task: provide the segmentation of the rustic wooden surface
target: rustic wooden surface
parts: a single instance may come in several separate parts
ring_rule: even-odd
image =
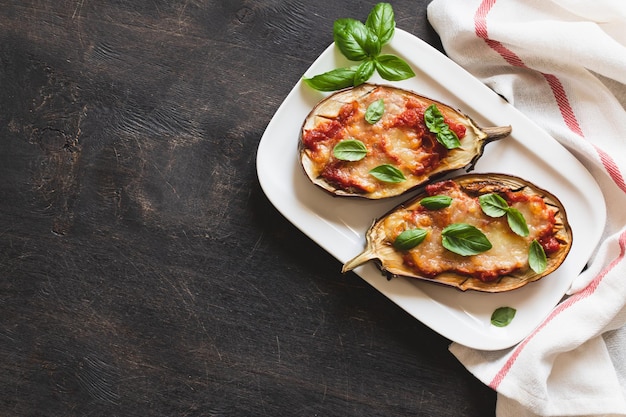
[[[256,149],[268,121],[299,77],[332,40],[332,21],[345,16],[363,20],[375,2],[322,0],[217,1],[213,0],[0,0],[0,393],[0,416],[493,416],[496,395],[467,372],[446,349],[450,342],[412,318],[355,275],[341,276],[339,263],[284,219],[262,193],[256,175]],[[397,25],[441,49],[438,38],[426,20],[426,0],[393,1]]]

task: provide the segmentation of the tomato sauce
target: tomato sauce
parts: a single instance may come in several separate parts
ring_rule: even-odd
[[[330,183],[345,191],[358,192],[366,192],[370,191],[360,182],[358,177],[354,177],[349,172],[344,169],[342,169],[344,164],[340,162],[335,162],[327,165],[320,175]]]

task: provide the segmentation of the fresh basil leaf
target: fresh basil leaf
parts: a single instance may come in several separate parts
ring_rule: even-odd
[[[363,47],[369,58],[374,58],[381,53],[382,45],[377,36],[374,32],[367,28],[368,35],[364,44]]]
[[[367,59],[358,66],[354,76],[353,83],[355,87],[364,83],[372,76],[375,70],[375,65],[373,61],[369,59]]]
[[[482,253],[492,248],[492,245],[484,234],[478,229],[471,225],[463,223],[453,223],[442,230],[442,245],[450,251],[463,256],[470,256]]]
[[[376,167],[368,172],[377,179],[384,182],[393,183],[397,183],[407,180],[403,174],[400,170],[393,166],[389,164],[384,164]]]
[[[491,318],[491,324],[498,327],[505,327],[511,323],[516,313],[516,309],[509,307],[499,307],[492,313]]]
[[[430,132],[434,133],[438,133],[441,125],[445,124],[444,118],[443,116],[435,104],[432,104],[425,110],[424,115],[424,121]]]
[[[533,240],[530,245],[529,250],[529,266],[534,272],[539,274],[545,271],[547,264],[547,258],[544,250],[540,243],[536,240]]]
[[[346,18],[335,20],[333,27],[333,37],[336,45],[344,56],[348,59],[354,61],[361,61],[371,56],[377,56],[380,52],[380,43],[377,36],[361,22],[355,19]]]
[[[514,233],[518,235],[523,237],[528,236],[529,232],[528,226],[525,219],[523,215],[520,211],[512,207],[507,210],[507,219],[509,226]]]
[[[368,107],[365,114],[365,120],[370,124],[374,124],[379,121],[382,117],[384,113],[385,107],[384,101],[382,98],[371,103]]]
[[[506,214],[509,207],[507,202],[500,195],[493,193],[480,195],[478,199],[482,210],[488,216],[497,218],[502,216]]]
[[[448,207],[452,203],[452,198],[448,196],[444,195],[435,195],[433,196],[426,197],[420,200],[420,205],[430,210],[435,210]]]
[[[435,104],[431,104],[424,112],[424,121],[430,132],[436,134],[437,140],[440,143],[448,149],[453,149],[461,146],[460,142],[456,134],[450,129],[448,124],[445,121],[443,116]]]
[[[364,158],[367,153],[367,149],[363,142],[353,139],[344,140],[337,143],[333,149],[333,154],[337,159],[345,161],[358,161]]]
[[[399,81],[413,77],[415,74],[409,65],[409,64],[397,56],[389,54],[380,55],[375,58],[376,68],[381,77],[386,80],[393,81]]]
[[[445,125],[445,127],[442,127],[438,133],[436,134],[438,142],[448,149],[452,149],[460,147],[461,145],[457,135],[453,131],[449,129],[448,125]]]
[[[339,68],[315,76],[310,78],[303,78],[303,80],[307,85],[316,90],[328,92],[350,87],[353,85],[354,78],[358,68],[354,65],[353,67]]]
[[[393,36],[395,28],[395,20],[393,8],[389,3],[378,3],[373,8],[368,16],[365,25],[377,35],[381,46],[389,42]]]
[[[427,231],[423,229],[417,228],[409,229],[404,231],[394,240],[393,244],[395,248],[401,250],[405,251],[410,249],[418,245],[423,242],[427,235]]]

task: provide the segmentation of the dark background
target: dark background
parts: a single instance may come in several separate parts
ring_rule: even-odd
[[[415,320],[355,275],[340,275],[341,265],[280,215],[261,191],[256,174],[256,149],[265,128],[284,98],[315,58],[332,42],[332,21],[347,16],[364,21],[375,1],[52,0],[0,0],[0,402],[1,416],[493,416],[496,394],[476,380],[446,349],[450,342]],[[393,1],[397,26],[441,49],[439,39],[426,20],[426,0]]]

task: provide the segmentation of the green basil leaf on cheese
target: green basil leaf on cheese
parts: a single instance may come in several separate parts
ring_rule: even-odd
[[[370,175],[374,176],[378,180],[389,183],[397,183],[407,180],[402,171],[392,165],[388,164],[384,164],[376,167],[369,171]]]
[[[492,248],[492,245],[484,233],[474,226],[464,223],[453,223],[442,230],[442,245],[450,251],[463,256],[470,256],[482,253]]]
[[[442,126],[436,134],[438,142],[445,146],[448,149],[452,149],[460,147],[460,142],[458,137],[454,131],[450,130],[449,126],[447,124]]]
[[[525,237],[529,235],[529,231],[527,223],[522,213],[518,210],[514,208],[510,207],[507,211],[507,219],[509,226],[513,232],[520,236]]]
[[[427,197],[420,200],[420,205],[430,210],[436,210],[450,206],[452,199],[451,197],[444,195],[435,195]]]
[[[452,149],[460,147],[461,145],[457,135],[453,132],[445,121],[443,116],[435,104],[431,104],[424,112],[424,121],[430,132],[435,134],[438,142],[440,143],[448,149]]]
[[[409,250],[423,242],[426,237],[428,233],[426,230],[418,228],[404,230],[393,242],[394,247],[400,250]]]
[[[349,139],[338,142],[333,149],[333,154],[337,159],[345,161],[358,161],[362,159],[366,156],[367,152],[367,148],[361,141],[353,139]]]
[[[546,270],[547,264],[547,258],[544,250],[540,243],[536,240],[533,240],[530,245],[529,250],[529,265],[532,270],[537,273],[541,273]]]
[[[370,104],[367,109],[365,115],[365,119],[368,123],[373,124],[379,121],[382,117],[384,113],[385,108],[384,99],[379,99]]]
[[[480,195],[478,199],[482,210],[488,216],[497,218],[498,217],[504,216],[509,208],[508,203],[500,195],[493,193]]]

